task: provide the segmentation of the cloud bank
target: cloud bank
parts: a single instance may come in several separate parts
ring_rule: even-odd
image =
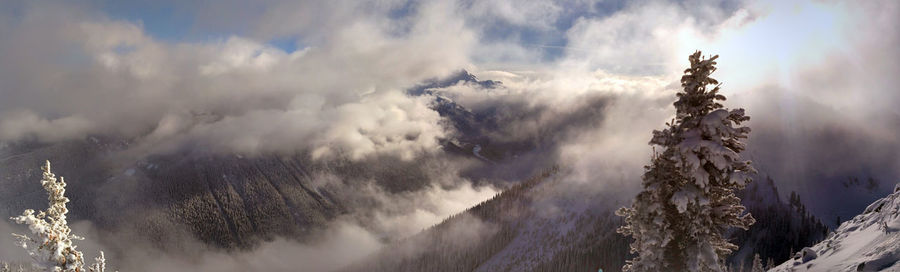
[[[418,153],[436,151],[438,138],[445,134],[437,124],[438,115],[428,108],[426,98],[412,98],[403,94],[404,87],[454,71],[467,64],[466,48],[473,42],[472,34],[457,20],[443,15],[440,4],[423,5],[417,14],[403,20],[389,21],[361,16],[335,25],[314,29],[323,37],[317,43],[289,52],[246,38],[236,36],[200,42],[166,42],[147,35],[139,24],[93,16],[79,7],[60,4],[25,3],[21,15],[5,19],[0,31],[6,37],[0,43],[1,67],[0,110],[0,141],[33,140],[48,142],[81,138],[93,134],[111,135],[140,140],[146,150],[165,151],[190,145],[211,150],[249,153],[308,150],[319,156],[341,153],[357,158],[379,152],[409,158]],[[395,33],[400,26],[407,27],[402,33]]]

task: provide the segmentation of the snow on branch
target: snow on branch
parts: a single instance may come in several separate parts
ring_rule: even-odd
[[[31,209],[25,210],[22,215],[9,218],[20,224],[26,224],[32,235],[13,234],[17,239],[18,245],[27,250],[35,267],[46,271],[63,272],[80,272],[84,271],[99,272],[105,271],[105,256],[101,250],[99,257],[94,260],[98,261],[87,270],[83,269],[84,263],[82,253],[77,250],[73,242],[77,240],[83,240],[83,238],[72,234],[66,218],[68,211],[66,204],[70,201],[65,195],[66,184],[63,177],[58,178],[51,171],[50,162],[46,161],[41,168],[43,170],[41,184],[45,191],[49,193],[48,199],[49,203],[47,210],[36,213]]]

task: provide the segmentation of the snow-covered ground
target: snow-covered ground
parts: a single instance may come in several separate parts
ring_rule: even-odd
[[[771,270],[776,272],[787,271],[900,271],[900,184],[898,184],[891,195],[876,201],[867,207],[863,213],[844,223],[824,241],[810,248],[803,249],[793,258]]]

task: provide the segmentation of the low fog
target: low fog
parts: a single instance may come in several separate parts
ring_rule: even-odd
[[[105,247],[115,267],[136,271],[294,271],[298,266],[310,271],[331,271],[367,256],[383,246],[412,235],[495,195],[518,179],[556,164],[565,168],[563,181],[575,196],[599,194],[624,204],[638,190],[643,169],[653,151],[648,144],[652,132],[674,116],[672,104],[689,53],[719,54],[717,73],[728,108],[744,108],[751,118],[748,156],[762,174],[773,178],[783,193],[799,191],[813,213],[827,221],[856,214],[875,196],[886,194],[900,179],[900,113],[896,105],[900,100],[900,32],[896,31],[900,6],[897,1],[719,1],[455,1],[329,1],[272,1],[249,7],[236,3],[146,3],[110,8],[102,1],[75,3],[0,0],[0,144],[51,144],[103,135],[132,143],[118,154],[130,162],[156,155],[191,153],[247,156],[308,154],[314,161],[349,160],[362,163],[382,155],[409,162],[427,161],[428,185],[409,192],[392,192],[373,183],[351,188],[360,209],[338,218],[307,241],[279,237],[244,251],[216,249],[195,240],[183,242],[191,257],[173,256],[141,242],[127,243],[95,238],[109,235],[85,222],[75,223],[74,230],[88,238],[79,244],[89,258]],[[446,98],[475,113],[490,117],[473,144],[511,145],[524,151],[486,163],[473,159],[444,158],[443,142],[455,140],[462,134],[433,108],[436,98]],[[178,7],[175,18],[192,17],[192,23],[174,34],[153,28],[158,18],[130,18],[116,11],[159,7],[155,5]],[[492,88],[466,81],[429,89],[423,96],[406,92],[427,82],[452,76],[463,69],[482,79],[503,82]],[[837,196],[843,182],[852,177],[879,181],[874,191],[847,189],[848,199],[859,199],[839,207],[822,196]],[[26,231],[22,227],[0,222],[0,259],[27,260],[5,233]],[[316,179],[326,183],[342,177],[324,175]],[[120,230],[109,237],[140,236]]]

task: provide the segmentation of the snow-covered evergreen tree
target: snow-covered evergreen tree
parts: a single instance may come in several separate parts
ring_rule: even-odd
[[[751,268],[751,272],[765,272],[766,270],[763,265],[762,261],[759,255],[760,254],[755,254]]]
[[[105,272],[106,270],[106,261],[104,252],[101,251],[98,257],[95,258],[95,262],[90,266],[89,270],[92,272]]]
[[[66,205],[69,201],[65,194],[66,183],[63,178],[57,179],[50,169],[50,162],[46,161],[43,169],[41,184],[48,193],[49,206],[47,210],[35,214],[33,209],[26,209],[22,215],[10,218],[19,224],[26,224],[34,236],[14,234],[18,241],[20,246],[27,250],[32,259],[35,267],[46,271],[63,272],[78,272],[85,271],[82,253],[76,249],[73,241],[84,238],[72,234],[67,222],[66,216],[68,212]],[[89,271],[96,272],[102,272],[105,268],[105,258],[102,251],[97,259],[98,263],[91,266]]]
[[[661,152],[654,155],[643,176],[643,189],[637,196],[632,206],[620,209],[617,214],[625,217],[625,224],[618,232],[635,238],[630,250],[638,255],[626,264],[624,271],[725,271],[725,258],[737,247],[726,240],[722,234],[730,227],[748,228],[755,220],[745,210],[735,192],[751,181],[750,175],[755,171],[748,161],[742,160],[738,154],[746,148],[742,142],[751,130],[739,124],[750,119],[742,109],[727,110],[718,102],[726,99],[719,93],[720,84],[710,76],[715,70],[717,56],[705,59],[699,51],[689,56],[690,65],[681,80],[683,90],[677,93],[678,100],[674,103],[676,114],[674,121],[666,124],[667,128],[661,131],[654,131],[650,144],[661,148]]]

